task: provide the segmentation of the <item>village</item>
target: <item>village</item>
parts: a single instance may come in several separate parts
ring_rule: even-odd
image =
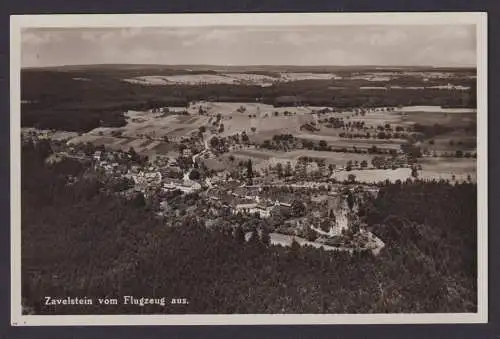
[[[348,194],[361,202],[363,195],[377,195],[378,186],[356,183],[354,177],[342,183],[335,180],[335,172],[346,168],[328,169],[309,159],[300,159],[294,169],[275,167],[256,170],[250,160],[242,162],[232,169],[209,169],[203,161],[216,157],[217,150],[213,150],[210,142],[194,138],[182,140],[179,144],[185,145],[177,158],[162,155],[144,156],[137,153],[132,149],[128,151],[112,150],[90,144],[71,144],[57,138],[51,139],[50,132],[37,133],[30,129],[23,134],[23,140],[32,142],[49,141],[53,153],[46,161],[52,163],[60,161],[66,157],[89,163],[92,172],[116,183],[117,193],[130,199],[140,193],[146,201],[155,201],[155,214],[166,218],[171,215],[179,216],[179,210],[171,200],[181,196],[197,195],[201,197],[203,208],[196,211],[197,217],[205,219],[208,227],[221,219],[236,218],[265,220],[270,229],[270,243],[289,247],[294,241],[303,246],[311,246],[329,250],[340,250],[352,252],[356,250],[370,250],[376,254],[383,248],[384,243],[361,225],[357,216],[358,202],[350,206],[346,203]],[[248,239],[252,229],[248,227],[245,231]],[[361,164],[347,164],[354,167],[361,168]]]

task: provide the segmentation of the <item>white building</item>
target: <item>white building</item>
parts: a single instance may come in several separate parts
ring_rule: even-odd
[[[161,183],[162,179],[162,176],[160,172],[143,172],[141,171],[137,174],[132,176],[132,178],[136,184],[157,184]]]
[[[201,185],[199,183],[192,181],[193,182],[188,182],[179,180],[171,179],[173,180],[169,180],[163,184],[163,189],[168,190],[174,190],[178,189],[184,193],[192,193],[200,189],[201,189]]]
[[[240,212],[242,213],[253,214],[259,214],[259,216],[263,218],[267,218],[270,217],[272,208],[271,206],[267,207],[260,205],[257,203],[249,203],[245,204],[237,204],[233,210],[233,214],[236,214]]]
[[[100,151],[95,151],[93,155],[93,158],[98,161],[102,160],[101,159],[102,152]]]

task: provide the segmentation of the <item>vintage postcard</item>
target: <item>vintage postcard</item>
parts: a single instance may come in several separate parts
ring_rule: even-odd
[[[11,63],[12,325],[378,324],[415,323],[487,323],[487,106],[486,13],[338,13],[272,14],[45,15],[11,16]]]

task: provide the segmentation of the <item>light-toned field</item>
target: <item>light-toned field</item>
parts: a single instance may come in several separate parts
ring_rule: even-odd
[[[381,82],[390,81],[393,77],[396,74],[392,73],[371,73],[373,74],[369,74],[357,75],[352,77],[349,79],[356,80],[364,80],[377,82]]]
[[[284,82],[288,81],[309,80],[324,80],[337,79],[341,79],[343,78],[332,73],[295,73],[291,72],[293,73],[281,73],[280,81],[284,81]]]
[[[283,107],[275,107],[271,105],[260,103],[248,103],[226,102],[198,102],[190,105],[187,111],[191,114],[197,113],[200,106],[210,114],[220,113],[224,116],[235,114],[247,115],[250,114],[260,116],[260,115],[264,116],[266,113],[270,115],[274,112],[279,112],[281,116],[286,111],[297,114],[297,115],[310,113],[314,110],[326,108],[322,106],[315,106]],[[242,113],[237,112],[238,109],[243,106],[246,110]]]
[[[411,108],[408,107],[391,111],[381,111],[369,112],[364,116],[356,116],[349,112],[338,114],[333,114],[325,115],[325,117],[334,116],[349,117],[349,121],[365,121],[365,124],[374,126],[387,124],[404,126],[419,123],[423,125],[429,125],[438,124],[450,126],[463,125],[476,121],[476,112],[466,109],[442,109],[434,107],[415,106]]]
[[[450,113],[476,113],[477,111],[476,109],[462,108],[443,108],[439,106],[405,106],[407,107],[403,107],[398,111],[407,112],[419,112]]]
[[[232,151],[231,153],[235,158],[242,159],[252,159],[257,169],[261,169],[276,165],[278,163],[285,164],[289,161],[293,167],[300,157],[311,157],[325,160],[326,165],[333,164],[339,168],[346,166],[348,160],[361,162],[365,159],[367,161],[369,166],[371,166],[371,160],[373,156],[368,154],[359,154],[335,152],[312,151],[308,150],[297,150],[289,152],[279,152],[268,150],[259,150],[249,149],[247,150],[240,150]]]
[[[102,144],[112,149],[128,150],[132,147],[138,152],[148,154],[158,153],[169,154],[176,151],[173,144],[164,142],[164,136],[173,142],[198,131],[200,126],[212,127],[215,117],[220,113],[225,130],[219,136],[227,136],[245,132],[253,142],[261,143],[277,134],[291,134],[297,138],[312,140],[317,143],[322,140],[334,148],[350,148],[367,149],[375,145],[379,148],[399,150],[403,140],[354,139],[339,138],[338,134],[340,130],[322,127],[316,132],[301,131],[300,126],[318,119],[318,115],[310,113],[323,107],[284,107],[276,108],[270,105],[257,103],[195,102],[187,108],[189,115],[164,115],[160,113],[132,111],[126,113],[127,125],[119,128],[97,128],[83,135],[74,137],[70,142],[90,142],[94,144]],[[364,117],[354,116],[352,112],[322,114],[319,118],[323,119],[332,116],[349,116],[351,121],[362,120],[371,125],[390,123],[393,127],[410,123],[433,124],[437,123],[458,128],[455,132],[435,138],[435,149],[442,149],[471,151],[475,150],[475,136],[471,135],[466,136],[462,129],[475,122],[476,113],[450,114],[446,112],[426,112],[420,110],[425,108],[419,107],[419,111],[409,111],[403,115],[398,111],[384,111],[368,112]],[[306,150],[297,150],[290,152],[277,152],[260,149],[233,150],[230,154],[239,159],[252,159],[257,166],[264,167],[277,163],[295,162],[301,156],[323,158],[327,164],[334,164],[338,167],[344,167],[348,160],[360,162],[364,160],[371,164],[372,155],[366,154],[312,151]],[[471,174],[474,178],[475,169],[469,166],[464,170],[457,171],[456,164],[447,167],[442,164],[454,160],[447,158],[436,162],[429,160],[423,164],[422,177],[426,176],[451,178],[452,175]],[[389,177],[399,178],[399,172],[381,170],[381,172],[360,173],[361,178],[369,182],[384,180]],[[463,143],[461,147],[447,146],[450,138]],[[434,149],[428,142],[422,143],[422,148]],[[198,115],[199,107],[206,111],[205,115]],[[456,159],[465,161],[470,163],[471,159]],[[204,135],[209,138],[211,134],[208,132]],[[243,112],[238,111],[241,107],[245,108]],[[289,112],[287,116],[283,115],[285,111]]]
[[[203,116],[194,116],[174,115],[162,116],[161,114],[148,112],[127,112],[127,125],[123,128],[119,129],[124,137],[134,138],[146,136],[154,138],[161,138],[165,136],[169,138],[180,138],[184,136],[188,136],[193,132],[198,131],[199,127],[208,123],[209,117]],[[96,130],[90,132],[95,134]]]
[[[467,133],[463,130],[455,130],[455,131],[437,136],[433,138],[434,144],[430,145],[428,142],[430,139],[425,142],[422,148],[426,148],[430,150],[442,152],[454,152],[457,150],[461,150],[465,152],[476,152],[477,148],[477,140],[476,136],[469,133]],[[454,144],[449,144],[451,140]]]
[[[21,131],[23,133],[35,133],[39,135],[44,135],[50,136],[50,139],[55,140],[62,141],[71,139],[79,135],[78,134],[77,132],[61,131],[42,130],[34,128],[22,128]]]
[[[161,85],[184,84],[194,85],[199,84],[232,84],[236,85],[240,84],[269,86],[276,82],[284,82],[304,80],[321,80],[340,79],[342,78],[332,73],[282,73],[275,77],[268,75],[244,73],[231,73],[203,74],[191,74],[177,75],[155,76],[142,76],[131,78],[123,79],[123,81],[136,84],[147,85]]]
[[[356,181],[364,183],[376,183],[382,181],[389,180],[393,182],[399,179],[403,181],[410,177],[411,177],[411,169],[405,168],[399,168],[394,170],[390,169],[386,170],[380,169],[360,170],[344,171],[336,172],[333,177],[337,180],[341,181],[348,180],[349,176],[354,174]]]
[[[285,158],[297,159],[301,157],[311,157],[315,158],[324,159],[327,165],[332,164],[338,167],[345,167],[348,161],[356,162],[361,162],[365,159],[368,163],[370,167],[371,165],[372,155],[366,154],[349,153],[333,152],[312,151],[306,150],[296,150],[298,151],[287,152]]]
[[[362,86],[358,88],[361,90],[381,90],[386,91],[387,89],[386,87],[378,86]]]
[[[274,157],[283,157],[283,155],[287,153],[283,152],[275,152],[263,150],[258,150],[249,149],[245,150],[236,150],[231,152],[232,155],[239,157],[246,157],[254,159],[267,160]]]
[[[370,148],[375,145],[376,147],[386,149],[392,149],[399,150],[401,146],[400,145],[405,141],[397,139],[388,140],[372,139],[352,139],[340,138],[337,136],[333,136],[313,134],[307,134],[303,133],[296,136],[300,138],[312,140],[319,142],[321,140],[327,141],[327,144],[335,148],[347,148],[349,149],[355,146],[359,149],[366,149]]]
[[[337,247],[321,244],[316,242],[312,242],[300,237],[296,236],[292,236],[279,233],[270,233],[270,241],[272,245],[278,245],[282,246],[287,247],[291,246],[294,240],[301,246],[310,246],[316,248],[322,249],[326,251],[347,251],[351,253],[352,249]]]
[[[206,111],[208,115],[214,116],[221,114],[224,127],[224,131],[220,136],[226,136],[244,132],[252,139],[262,141],[276,134],[296,133],[301,124],[310,121],[314,119],[310,113],[314,110],[321,107],[275,107],[269,105],[258,103],[236,103],[214,102],[204,102],[191,105],[188,109],[189,114],[197,114],[200,107]],[[245,107],[245,112],[238,112],[239,107]],[[289,111],[291,115],[285,116],[284,111]],[[252,132],[252,127],[256,128],[256,133]],[[278,116],[275,116],[274,112],[278,112]]]
[[[137,152],[145,154],[158,153],[157,149],[158,150],[162,151],[162,146],[168,144],[158,140],[153,140],[142,138],[130,138],[120,137],[120,138],[108,136],[101,136],[94,134],[87,134],[71,139],[67,144],[90,143],[97,145],[103,145],[107,148],[114,150],[118,150],[127,151],[132,147]]]
[[[418,162],[422,165],[422,170],[418,171],[418,178],[431,180],[432,179],[440,180],[441,179],[453,181],[453,175],[456,181],[461,182],[466,181],[469,174],[472,181],[477,181],[476,168],[476,159],[435,158],[425,158]],[[399,179],[403,181],[411,177],[411,169],[407,168],[399,168],[394,170],[390,169],[385,170],[379,169],[343,171],[335,173],[334,176],[337,180],[343,181],[348,179],[349,174],[355,175],[357,181],[367,183],[373,183],[388,180],[393,182]]]
[[[443,173],[458,174],[462,174],[475,173],[477,169],[477,159],[471,158],[422,158],[419,162],[422,166],[423,170]]]
[[[463,91],[468,90],[471,88],[467,86],[455,85],[448,84],[450,85],[432,86],[425,87],[421,86],[410,86],[406,87],[400,86],[390,86],[390,88],[394,89],[413,90],[434,89],[438,89],[459,90]],[[363,86],[359,87],[362,90],[387,90],[388,88],[384,86]]]
[[[161,85],[184,84],[194,85],[199,84],[231,84],[270,85],[277,79],[269,76],[263,75],[239,73],[220,73],[218,74],[192,74],[163,76],[143,76],[134,78],[124,79],[124,81],[137,84],[148,85]]]

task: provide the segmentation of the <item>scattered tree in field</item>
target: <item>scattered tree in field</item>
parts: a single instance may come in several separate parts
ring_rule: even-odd
[[[254,175],[253,172],[253,168],[251,159],[248,159],[247,164],[246,162],[247,173],[247,177],[248,179],[252,179]]]
[[[263,245],[268,246],[270,245],[270,236],[269,232],[267,228],[265,228],[262,230],[261,237],[261,241]]]
[[[308,227],[306,231],[306,239],[309,241],[314,241],[316,240],[318,236],[316,231],[315,231],[309,227]]]
[[[298,200],[294,200],[292,203],[291,207],[292,215],[295,217],[301,217],[305,215],[306,211],[306,207],[304,203],[302,201]]]
[[[213,137],[210,141],[210,144],[212,148],[218,148],[219,144],[219,139],[217,137]]]
[[[330,220],[324,219],[326,220],[323,220],[320,224],[320,229],[325,232],[328,233],[330,231],[331,227]]]
[[[245,234],[242,228],[243,227],[237,227],[235,231],[235,239],[238,244],[243,245],[245,242]]]
[[[419,175],[417,167],[412,167],[411,176],[414,178],[418,178]]]
[[[414,160],[421,157],[422,155],[421,148],[417,146],[410,142],[401,145],[401,150],[409,157]]]
[[[284,174],[287,178],[288,177],[292,175],[292,169],[291,162],[289,161],[287,161],[285,168]]]
[[[348,208],[352,211],[354,207],[355,201],[355,197],[351,191],[348,191],[346,200],[347,202]]]
[[[249,139],[245,131],[243,131],[241,137],[242,142],[247,143],[248,143]]]
[[[189,174],[189,179],[192,180],[199,180],[200,178],[200,173],[195,167],[194,170],[193,168]]]
[[[276,170],[279,178],[282,178],[283,176],[283,167],[281,163],[282,162],[278,162],[276,166]]]
[[[137,193],[134,197],[132,201],[132,205],[137,208],[142,208],[146,206],[146,201],[143,194],[141,193]]]

